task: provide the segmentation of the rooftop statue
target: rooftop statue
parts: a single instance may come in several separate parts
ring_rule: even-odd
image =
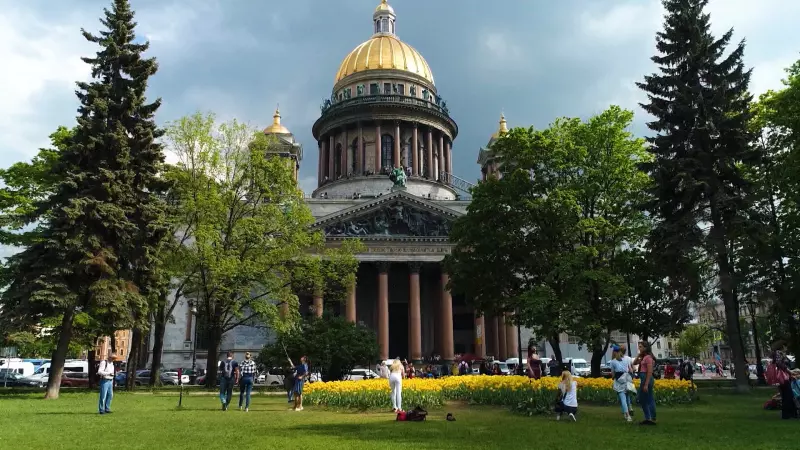
[[[405,171],[401,168],[394,168],[390,174],[390,180],[394,182],[394,187],[402,187],[402,188],[406,187],[406,176]]]

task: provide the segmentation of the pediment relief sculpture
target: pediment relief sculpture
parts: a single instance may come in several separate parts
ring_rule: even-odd
[[[343,219],[324,228],[325,236],[336,237],[396,236],[423,237],[445,237],[449,235],[451,225],[450,220],[425,210],[413,207],[403,202],[397,201],[389,205],[363,215]]]

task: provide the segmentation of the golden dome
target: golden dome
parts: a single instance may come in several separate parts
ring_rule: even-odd
[[[508,132],[507,122],[504,116],[504,114],[501,114],[501,117],[499,122],[499,126],[498,130],[492,135],[493,140],[498,138],[502,135]]]
[[[369,40],[358,46],[345,57],[336,75],[335,84],[350,75],[369,70],[399,70],[415,74],[427,80],[434,86],[433,74],[428,64],[419,52],[409,45],[401,41],[394,35],[387,34],[374,36]],[[379,7],[383,6],[383,2]]]
[[[281,116],[279,110],[277,107],[273,116],[273,124],[266,128],[264,131],[265,134],[291,134],[289,130],[280,123]]]
[[[393,8],[389,5],[388,4],[387,0],[382,0],[380,4],[376,7],[375,12],[378,12],[387,11],[393,14],[394,14],[394,12]]]

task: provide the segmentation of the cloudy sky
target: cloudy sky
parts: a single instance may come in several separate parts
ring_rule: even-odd
[[[492,0],[394,0],[400,37],[423,53],[433,71],[439,89],[461,130],[454,144],[454,174],[470,180],[480,176],[475,156],[497,127],[499,112],[504,111],[511,126],[545,126],[558,116],[589,116],[614,103],[637,111],[636,133],[645,134],[645,118],[636,105],[643,97],[633,84],[653,69],[649,59],[654,51],[654,33],[661,27],[662,12],[659,0]],[[310,131],[323,98],[329,96],[335,74],[344,55],[371,35],[371,15],[379,0],[131,0],[139,24],[138,34],[152,41],[150,54],[158,58],[160,71],[151,81],[150,96],[164,98],[158,120],[165,122],[196,111],[213,111],[223,118],[237,118],[261,127],[268,125],[276,105],[280,104],[284,123],[306,147],[300,181],[307,193],[315,182],[318,154]],[[96,32],[101,11],[111,0],[0,0],[0,167],[31,157],[58,125],[73,125],[76,107],[74,81],[88,78],[88,67],[78,59],[97,50],[80,36],[80,27]],[[800,57],[800,27],[793,23],[800,14],[800,0],[711,0],[709,10],[717,36],[733,26],[736,40],[747,39],[746,63],[754,68],[751,90],[756,93],[780,86],[784,68]]]

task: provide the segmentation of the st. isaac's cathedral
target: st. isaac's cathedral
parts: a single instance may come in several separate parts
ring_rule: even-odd
[[[301,297],[301,313],[321,315],[327,311],[376,330],[382,359],[399,356],[418,361],[435,353],[448,361],[461,352],[504,359],[517,355],[517,329],[502,317],[478,317],[464,299],[445,290],[449,278],[441,263],[452,247],[447,237],[453,220],[465,214],[469,201],[462,199],[472,184],[452,174],[458,127],[442,97],[438,94],[433,72],[423,55],[396,35],[397,16],[392,6],[383,0],[372,13],[373,35],[345,56],[335,74],[331,96],[325,101],[311,131],[318,144],[317,187],[307,202],[316,221],[315,226],[324,232],[328,246],[338,246],[345,238],[360,238],[366,249],[356,256],[360,262],[356,284],[350,288],[346,302],[328,302],[320,296]],[[184,304],[175,311],[175,323],[168,326],[163,357],[164,365],[179,367],[188,361],[196,324]],[[242,326],[226,334],[220,351],[259,352],[268,338],[263,329]],[[293,161],[296,175],[303,157],[303,149],[281,122],[280,111],[276,111],[271,125],[263,133],[274,136],[282,147],[281,154]],[[478,155],[483,177],[498,170],[490,149],[494,140],[508,128],[502,115],[498,129]],[[202,341],[197,341],[198,354],[204,354]]]

